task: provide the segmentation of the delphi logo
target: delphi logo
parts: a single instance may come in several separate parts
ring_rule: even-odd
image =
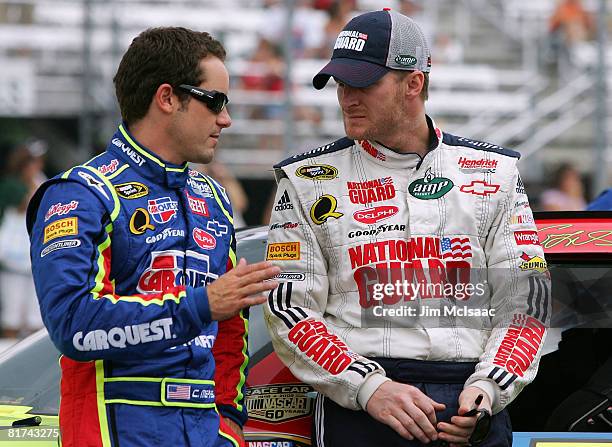
[[[357,31],[342,31],[339,35],[334,46],[334,50],[339,49],[343,49],[352,50],[360,52],[362,51],[368,38],[368,35]]]

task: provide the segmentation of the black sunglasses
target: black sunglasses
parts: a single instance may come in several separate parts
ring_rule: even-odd
[[[178,87],[189,94],[196,99],[204,103],[213,113],[218,114],[222,112],[228,103],[229,99],[226,94],[216,91],[210,91],[197,87],[185,84],[182,84]]]

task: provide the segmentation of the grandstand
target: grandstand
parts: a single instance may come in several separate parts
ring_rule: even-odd
[[[12,0],[0,4],[0,121],[17,117],[28,121],[36,131],[51,142],[51,156],[70,164],[88,157],[111,133],[118,119],[111,80],[120,56],[133,37],[147,27],[166,25],[184,26],[208,31],[223,41],[229,53],[228,65],[232,79],[231,101],[232,127],[223,133],[219,155],[240,179],[271,179],[270,165],[290,152],[299,152],[343,135],[333,82],[322,91],[315,91],[310,84],[313,74],[326,63],[322,58],[298,57],[291,61],[291,97],[288,101],[284,91],[259,91],[245,88],[240,79],[267,67],[247,62],[261,36],[274,29],[283,31],[284,7],[264,7],[265,0],[174,0],[158,1],[130,0]],[[428,112],[448,131],[516,148],[526,156],[521,169],[528,181],[541,182],[545,168],[561,159],[572,161],[584,173],[593,170],[595,98],[596,49],[594,43],[584,43],[576,54],[581,69],[569,70],[558,80],[543,67],[548,21],[556,0],[427,0],[419,15],[432,39],[443,31],[461,51],[460,60],[438,60],[434,46]],[[293,22],[312,30],[324,26],[326,13],[312,10],[301,15],[297,11]],[[80,128],[83,133],[93,128],[91,138],[80,138],[57,128],[57,121],[90,123]],[[400,7],[395,1],[357,0],[357,10],[377,9],[383,6]],[[295,120],[286,120],[288,103],[298,110]],[[583,3],[593,11],[598,7],[595,0]],[[282,111],[269,117],[262,110]],[[608,166],[612,165],[612,152],[607,150]],[[291,144],[283,143],[290,134]]]

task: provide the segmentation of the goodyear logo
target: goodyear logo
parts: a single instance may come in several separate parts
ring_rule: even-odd
[[[78,218],[74,217],[66,218],[55,221],[48,225],[44,229],[44,243],[57,238],[70,235],[74,235],[78,234]]]
[[[284,243],[273,243],[268,245],[266,260],[277,260],[279,261],[284,260],[300,260],[300,242],[286,242]]]
[[[336,178],[338,174],[338,170],[334,167],[329,165],[319,164],[321,165],[310,165],[300,166],[296,171],[296,175],[299,177],[311,180],[330,180]]]
[[[248,410],[249,418],[271,423],[277,423],[305,417],[311,415],[313,408],[312,403],[313,399],[307,397],[306,393],[313,391],[310,386],[302,384],[284,384],[275,386],[264,386],[248,387],[246,395],[246,406]]]

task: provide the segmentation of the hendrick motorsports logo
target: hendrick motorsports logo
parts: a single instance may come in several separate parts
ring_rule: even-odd
[[[314,391],[311,387],[307,385],[295,383],[296,384],[283,384],[272,386],[257,386],[247,388],[246,397],[246,406],[248,410],[249,418],[271,423],[278,423],[308,416],[312,414],[312,405],[313,399],[306,396],[306,393]]]
[[[424,200],[437,199],[448,193],[454,186],[452,180],[444,177],[437,177],[431,172],[431,168],[428,168],[425,174],[424,178],[418,179],[412,182],[408,187],[410,194],[418,199]]]

